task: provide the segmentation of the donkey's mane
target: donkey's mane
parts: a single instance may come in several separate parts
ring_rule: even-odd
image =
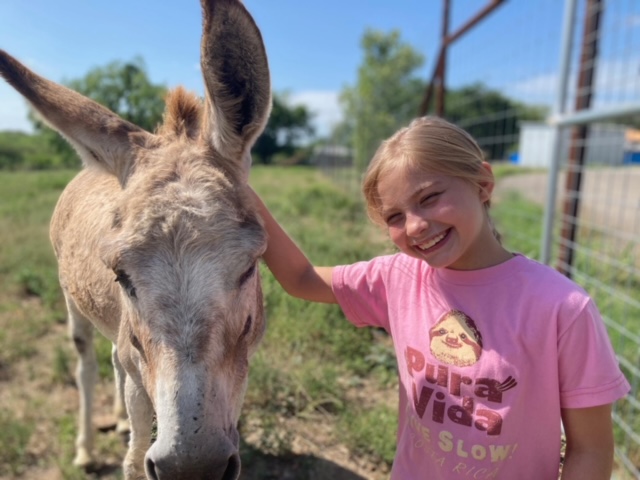
[[[177,137],[185,136],[190,139],[194,139],[198,136],[201,125],[201,118],[203,109],[201,100],[194,94],[186,90],[182,87],[178,87],[168,92],[166,99],[166,104],[163,123],[158,130],[158,134],[162,136]]]
[[[204,108],[202,99],[182,87],[177,87],[167,93],[163,124],[158,128],[154,137],[150,138],[139,160],[144,166],[145,174],[132,176],[127,186],[128,192],[127,203],[119,208],[128,210],[129,225],[118,224],[119,229],[130,231],[127,243],[131,245],[143,243],[156,236],[160,231],[166,234],[170,231],[181,237],[185,243],[204,238],[215,239],[234,224],[251,219],[251,223],[257,222],[245,193],[236,187],[240,173],[238,165],[214,152],[200,138]],[[120,211],[115,216],[120,219]]]

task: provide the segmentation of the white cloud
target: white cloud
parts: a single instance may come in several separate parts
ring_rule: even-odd
[[[334,125],[342,121],[342,113],[338,100],[339,93],[332,91],[303,91],[290,94],[289,100],[292,105],[300,104],[306,106],[310,112],[314,114],[313,121],[318,136],[328,135]],[[0,83],[0,130],[18,130],[32,133],[33,129],[27,117],[28,110],[26,101],[11,87],[5,83]]]
[[[640,15],[630,15],[625,19],[625,23],[627,27],[632,28],[640,27]]]
[[[7,83],[0,82],[0,130],[16,130],[28,132],[32,132],[33,128],[27,117],[28,110],[26,100],[11,87]]]
[[[309,111],[314,114],[313,121],[317,136],[326,136],[330,133],[333,126],[342,121],[343,117],[341,109],[338,101],[339,93],[335,91],[316,91],[310,90],[291,93],[288,98],[292,105],[305,105]]]
[[[558,76],[554,73],[548,73],[530,77],[530,78],[519,81],[506,85],[506,95],[514,97],[529,104],[551,104],[554,102],[558,85]]]
[[[640,60],[639,56],[630,56],[623,58],[613,58],[602,60],[597,64],[594,88],[595,94],[593,107],[601,107],[640,101],[640,81],[638,75]],[[540,104],[555,105],[559,84],[559,78],[556,72],[531,76],[526,79],[511,83],[505,86],[504,90],[507,95],[530,104]],[[574,66],[568,80],[568,91],[569,102],[567,106],[571,109],[574,104],[573,100],[576,88],[576,74]]]

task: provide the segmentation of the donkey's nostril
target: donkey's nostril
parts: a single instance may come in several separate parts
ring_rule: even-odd
[[[153,460],[149,458],[147,458],[145,462],[146,464],[146,468],[147,476],[148,476],[150,480],[159,480],[159,478],[156,472],[155,464]]]
[[[227,468],[221,480],[237,480],[239,476],[240,472],[240,459],[238,454],[235,454],[230,457],[228,461]]]

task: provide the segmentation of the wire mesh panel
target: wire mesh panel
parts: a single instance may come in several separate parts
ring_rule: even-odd
[[[636,0],[538,0],[534,2],[506,1],[445,49],[443,81],[446,86],[442,115],[469,131],[478,141],[498,178],[493,215],[499,227],[504,226],[504,240],[508,248],[550,263],[585,288],[596,301],[604,319],[621,366],[632,387],[630,395],[616,404],[614,412],[616,451],[615,478],[640,478],[640,3]],[[488,2],[450,0],[452,29],[462,23]],[[351,186],[359,183],[361,171],[345,175],[344,161],[328,156],[322,165]]]
[[[501,92],[526,104],[543,106],[546,110],[544,118],[534,118],[539,111],[509,107],[499,114],[468,116],[459,114],[483,98],[477,95],[459,99],[463,106],[447,104],[445,113],[469,130],[483,133],[479,139],[489,159],[510,160],[516,168],[500,181],[496,217],[511,228],[505,234],[507,245],[530,255],[549,249],[548,261],[586,289],[599,305],[622,369],[632,386],[632,393],[615,405],[616,478],[640,478],[640,74],[640,3],[626,0],[583,0],[568,3],[563,12],[552,2],[531,2],[530,11],[508,4],[451,50],[447,75],[451,82],[471,75],[461,70],[474,70],[487,90]],[[495,42],[510,42],[512,51],[503,58],[478,54],[480,39],[492,30]],[[501,16],[515,18],[508,8],[521,9],[523,22],[517,22],[517,32],[500,29]],[[560,63],[562,37],[553,31],[569,32],[566,63]],[[550,211],[554,220],[544,235],[543,216]],[[537,248],[533,237],[540,233],[546,245]],[[541,54],[552,50],[556,66]],[[513,122],[518,125],[516,134],[506,130]],[[523,225],[520,231],[512,229],[514,225]]]

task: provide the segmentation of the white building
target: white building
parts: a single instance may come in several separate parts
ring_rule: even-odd
[[[589,134],[585,144],[587,148],[585,161],[586,165],[622,165],[625,161],[625,153],[631,149],[628,140],[631,133],[637,131],[623,125],[603,124],[592,124],[589,129]],[[520,139],[518,156],[515,163],[522,166],[537,168],[546,168],[550,165],[553,152],[553,127],[543,123],[529,122],[522,122],[520,126]],[[562,137],[562,153],[561,158],[565,161],[568,157],[568,149],[571,132],[571,128],[565,128]]]

